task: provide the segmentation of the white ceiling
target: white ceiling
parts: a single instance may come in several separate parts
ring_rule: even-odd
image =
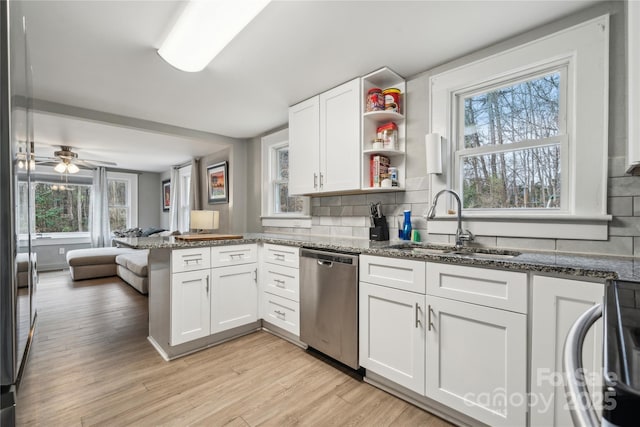
[[[61,143],[77,148],[81,158],[116,161],[121,168],[161,172],[194,156],[214,152],[225,144],[208,133],[237,138],[254,137],[286,123],[288,106],[352,78],[386,66],[407,77],[590,6],[596,1],[327,1],[273,1],[200,73],[187,73],[176,70],[163,61],[156,52],[185,3],[173,0],[113,1],[37,1],[24,2],[33,72],[33,95],[47,111],[37,114],[34,121],[38,155],[48,155]]]

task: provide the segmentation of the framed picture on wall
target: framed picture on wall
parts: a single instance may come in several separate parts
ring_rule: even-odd
[[[170,180],[163,180],[162,183],[162,210],[165,212],[170,211],[171,197]]]
[[[207,177],[208,199],[208,204],[227,203],[228,201],[228,162],[224,161],[207,167]]]

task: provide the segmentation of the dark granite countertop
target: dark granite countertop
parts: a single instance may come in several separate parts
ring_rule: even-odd
[[[365,239],[331,236],[316,236],[252,233],[245,233],[242,239],[211,241],[185,241],[177,240],[173,237],[155,237],[121,238],[114,239],[118,244],[139,249],[151,249],[168,248],[172,249],[253,243],[266,243],[383,256],[474,266],[485,266],[509,270],[539,272],[574,276],[597,279],[619,279],[633,281],[640,281],[640,258],[575,254],[555,252],[517,252],[486,248],[470,248],[457,253],[448,253],[439,251],[455,251],[454,247],[424,244],[414,244],[404,241],[373,242]],[[411,250],[415,247],[422,249]]]

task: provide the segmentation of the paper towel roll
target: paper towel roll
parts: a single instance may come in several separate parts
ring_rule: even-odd
[[[442,147],[441,138],[439,133],[430,133],[425,136],[426,158],[426,169],[427,173],[432,174],[442,174]]]

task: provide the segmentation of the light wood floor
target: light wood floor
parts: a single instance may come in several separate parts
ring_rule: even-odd
[[[164,361],[147,341],[147,299],[117,278],[72,282],[67,271],[40,274],[38,298],[38,318],[33,346],[18,396],[17,419],[19,426],[157,425],[246,426],[268,425],[351,426],[450,426],[446,422],[365,383],[358,381],[293,345],[266,332],[258,332],[171,362]]]

